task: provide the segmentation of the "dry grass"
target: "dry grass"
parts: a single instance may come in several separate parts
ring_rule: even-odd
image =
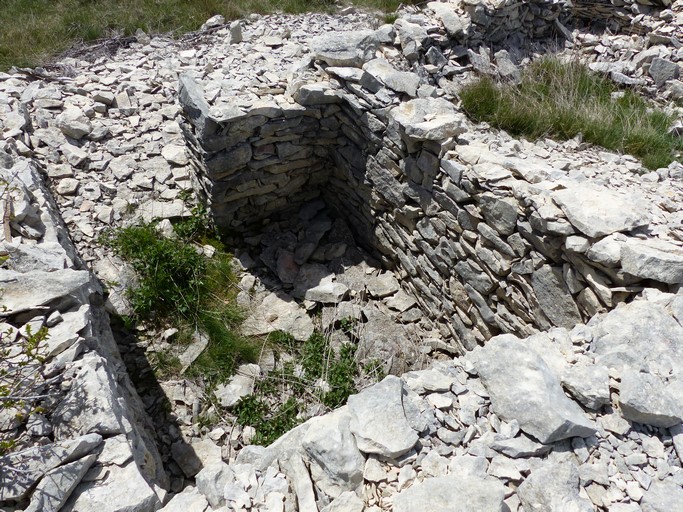
[[[227,19],[235,19],[250,13],[271,13],[276,12],[295,13],[330,10],[333,6],[332,0],[0,0],[0,72],[12,66],[36,66],[76,44],[118,35],[132,35],[139,27],[149,34],[170,33],[177,35],[198,29],[204,21],[216,14],[222,14]],[[355,4],[387,12],[395,10],[399,4],[399,0],[360,0]]]

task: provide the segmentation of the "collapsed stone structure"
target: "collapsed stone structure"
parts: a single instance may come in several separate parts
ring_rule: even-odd
[[[304,511],[527,510],[675,511],[681,504],[683,445],[681,387],[681,172],[679,164],[645,174],[635,159],[584,147],[579,141],[527,143],[470,123],[457,108],[457,82],[475,70],[516,79],[515,52],[490,54],[478,44],[510,45],[509,28],[528,37],[556,33],[568,38],[594,61],[591,67],[673,99],[680,91],[677,45],[681,30],[679,1],[667,14],[636,3],[626,6],[650,32],[647,39],[609,38],[573,31],[561,4],[545,2],[431,3],[425,11],[407,11],[392,25],[368,28],[370,17],[277,17],[245,21],[248,41],[241,42],[241,23],[220,29],[189,49],[146,36],[112,62],[64,61],[64,69],[77,77],[2,75],[3,149],[7,178],[24,183],[12,192],[16,215],[6,245],[12,270],[2,269],[6,323],[25,335],[26,325],[50,327],[44,373],[54,406],[28,424],[13,417],[2,432],[22,431],[31,448],[2,458],[2,471],[24,465],[27,477],[0,481],[2,507],[38,510],[299,510]],[[32,166],[44,166],[78,251],[108,280],[118,281],[119,272],[94,239],[105,226],[122,223],[135,203],[141,219],[182,217],[188,213],[178,196],[192,178],[226,235],[253,235],[322,201],[353,227],[357,239],[387,267],[386,276],[401,282],[402,298],[412,296],[424,313],[407,320],[446,340],[430,347],[458,357],[435,361],[430,369],[390,377],[350,398],[348,406],[299,426],[268,448],[248,447],[227,457],[213,441],[233,442],[226,431],[196,432],[194,413],[181,428],[160,425],[144,416],[156,404],[146,396],[142,406],[124,371],[100,307],[102,299],[72,247]],[[294,275],[317,257],[318,232],[302,230],[291,246]],[[193,411],[199,393],[184,381],[163,383],[170,402],[186,402]],[[177,462],[196,485],[174,476],[170,502],[160,460]],[[173,444],[159,455],[146,428],[147,419]],[[329,294],[301,295],[313,304],[334,302],[334,286]],[[191,163],[182,148],[181,129],[190,150]],[[25,297],[27,286],[45,295]],[[106,307],[122,307],[111,295]],[[342,29],[342,35],[311,35]]]

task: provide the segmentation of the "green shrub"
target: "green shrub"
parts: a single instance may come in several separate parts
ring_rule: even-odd
[[[102,242],[108,246],[134,269],[138,278],[138,285],[127,291],[134,314],[134,320],[145,320],[157,325],[174,325],[181,330],[181,339],[190,340],[194,331],[201,331],[209,337],[209,344],[188,370],[188,376],[200,378],[210,385],[226,380],[240,363],[255,360],[258,351],[253,344],[238,333],[237,328],[244,316],[235,301],[237,291],[230,255],[218,249],[210,259],[196,251],[196,242],[222,249],[222,244],[210,238],[211,232],[205,212],[195,208],[193,216],[173,226],[178,238],[164,238],[153,224],[144,224],[110,231],[103,236]],[[155,359],[160,376],[172,374],[180,369],[177,361],[162,356]]]
[[[581,134],[584,141],[615,151],[628,153],[641,159],[644,166],[653,169],[666,166],[674,160],[680,160],[683,143],[679,138],[666,134],[675,118],[655,108],[633,90],[621,90],[611,81],[577,62],[565,63],[553,58],[543,58],[535,61],[523,71],[521,84],[500,83],[489,77],[483,77],[476,82],[465,87],[460,92],[463,108],[475,121],[485,121],[498,128],[533,139],[545,137],[555,137],[566,140]]]

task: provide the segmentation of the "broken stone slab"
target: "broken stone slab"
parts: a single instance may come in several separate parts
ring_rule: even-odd
[[[65,269],[51,272],[35,271],[28,274],[23,274],[12,270],[0,269],[0,287],[3,291],[2,302],[4,308],[0,315],[5,316],[13,315],[28,310],[37,309],[62,299],[62,302],[69,303],[68,297],[72,298],[70,302],[85,303],[93,287],[88,271]]]
[[[562,385],[572,396],[588,409],[596,410],[610,403],[609,375],[609,371],[607,367],[599,365],[593,365],[576,364],[568,366],[562,377]]]
[[[400,290],[400,285],[393,273],[389,272],[384,273],[370,278],[367,283],[367,288],[372,298],[384,298],[394,294]]]
[[[223,462],[218,462],[205,465],[201,471],[196,476],[196,482],[197,488],[202,495],[205,496],[211,506],[215,508],[225,505],[224,490],[225,486],[235,480],[235,476],[232,467]]]
[[[365,509],[365,504],[363,500],[357,496],[355,492],[348,491],[335,498],[330,504],[322,508],[320,512],[363,512]]]
[[[466,19],[458,15],[453,4],[437,2],[430,2],[426,5],[435,12],[438,19],[440,19],[449,36],[455,38],[459,38],[463,36],[468,28],[469,24]]]
[[[93,472],[101,472],[103,468],[95,464],[73,492],[60,512],[100,512],[113,509],[119,512],[153,512],[160,509],[165,492],[158,488],[154,487],[146,481],[136,463],[132,461],[122,467],[114,465],[108,466],[107,478],[89,480],[89,474]],[[111,505],[115,504],[115,508]]]
[[[239,367],[235,375],[231,378],[227,384],[219,384],[213,392],[223,407],[233,407],[240,399],[253,393],[255,381],[261,374],[261,368],[255,364],[244,364]]]
[[[0,502],[11,500],[23,500],[35,485],[45,474],[61,465],[76,461],[91,452],[102,443],[102,435],[92,433],[77,438],[31,448],[0,457]]]
[[[149,223],[155,220],[189,218],[192,214],[190,210],[182,200],[177,199],[172,201],[166,201],[154,200],[146,202],[139,207],[135,213],[136,217],[145,223]]]
[[[493,411],[502,419],[508,421],[517,420],[522,430],[545,444],[572,437],[589,437],[597,431],[594,425],[583,413],[580,407],[566,396],[561,388],[559,379],[540,356],[521,341],[512,335],[501,335],[491,339],[485,346],[477,349],[468,357],[473,363],[486,389],[490,395]]]
[[[420,83],[420,77],[415,73],[396,70],[389,62],[381,58],[368,61],[364,64],[362,68],[365,73],[380,83],[397,92],[405,93],[412,98],[417,97],[417,90]],[[379,87],[374,87],[368,83],[369,87],[365,87],[371,90],[379,91]],[[366,86],[366,81],[361,77],[361,85]]]
[[[401,378],[405,381],[406,385],[418,394],[424,394],[428,392],[447,392],[456,381],[453,377],[442,372],[436,369],[428,369],[405,373]]]
[[[500,481],[494,478],[484,478],[472,475],[462,474],[449,474],[451,475],[432,478],[426,478],[421,482],[416,482],[409,488],[400,492],[393,497],[394,512],[421,512],[427,510],[449,512],[468,512],[476,510],[478,512],[501,512],[503,508],[503,503],[506,493],[506,488]]]
[[[247,336],[265,335],[280,330],[289,333],[296,339],[303,341],[309,338],[314,330],[313,322],[304,310],[288,294],[273,292],[264,298],[263,302],[249,315],[242,325],[242,333]]]
[[[350,67],[360,68],[366,62],[374,58],[378,45],[377,37],[374,31],[368,30],[361,30],[357,31],[332,32],[311,38],[310,48],[314,58],[322,61],[331,66]]]
[[[667,373],[672,370],[677,375],[683,375],[683,346],[675,340],[683,340],[683,328],[663,305],[645,300],[639,300],[621,305],[603,317],[592,320],[588,325],[592,330],[593,337],[590,350],[597,356],[596,363],[619,370],[629,366],[635,369],[649,372],[660,368]]]
[[[308,300],[324,304],[337,304],[344,300],[344,299],[348,294],[349,289],[345,284],[337,282],[328,281],[307,290],[304,295],[305,299]]]
[[[519,487],[517,493],[525,510],[563,511],[580,512],[590,512],[594,510],[591,502],[583,498],[579,494],[580,481],[578,468],[574,462],[567,458],[556,457],[544,460],[532,466],[531,473]]]
[[[31,495],[31,500],[29,506],[25,512],[58,512],[72,493],[97,458],[97,454],[91,454],[73,462],[54,469],[47,473],[40,481]]]
[[[612,233],[630,231],[636,228],[648,225],[650,220],[647,206],[633,197],[612,191],[604,187],[577,183],[568,188],[552,192],[551,196],[553,200],[562,210],[572,225],[587,236],[594,238],[605,236]]]
[[[411,427],[407,421],[403,401],[403,382],[397,377],[390,375],[380,382],[348,398],[348,406],[351,417],[350,429],[356,439],[358,449],[364,453],[380,455],[389,458],[396,458],[412,449],[418,439],[417,433]]]
[[[491,445],[492,449],[511,458],[541,457],[550,452],[552,446],[539,443],[522,434],[518,436],[510,439],[496,440]]]
[[[363,483],[363,474],[365,459],[357,447],[356,440],[350,430],[351,415],[347,407],[343,407],[328,414],[313,419],[302,441],[302,446],[305,451],[309,462],[309,466],[313,480],[324,493],[333,498],[339,497],[343,492],[356,490]]]
[[[567,285],[563,277],[563,272],[561,268],[548,265],[544,265],[534,272],[531,277],[532,286],[542,311],[555,326],[562,327],[571,328],[582,321],[578,308],[572,297]]]
[[[198,330],[193,333],[191,342],[183,352],[178,357],[181,364],[181,374],[185,373],[192,364],[201,354],[205,350],[209,343],[209,337],[204,333]]]
[[[668,388],[658,376],[647,373],[641,373],[626,367],[621,375],[621,381],[619,389],[619,403],[623,417],[628,420],[653,426],[667,428],[681,423],[683,416],[683,401],[671,394]]]
[[[206,497],[194,487],[188,487],[182,492],[176,495],[161,509],[157,512],[204,512],[210,507]]]
[[[171,144],[163,147],[161,151],[161,154],[164,159],[171,164],[179,166],[186,166],[189,162],[189,158],[188,158],[185,146],[175,144]]]
[[[683,283],[683,247],[661,240],[644,240],[629,238],[627,242],[621,245],[620,250],[621,264],[623,271],[629,274],[646,279],[651,279],[669,284],[676,284]]]
[[[664,481],[655,480],[644,494],[641,502],[642,512],[683,512],[683,488],[678,484],[669,480],[662,480]]]
[[[457,111],[452,103],[442,98],[421,98],[405,102],[392,109],[389,114],[390,121],[397,123],[406,138],[416,141],[422,141],[429,140],[440,141],[460,135],[467,130],[467,122],[465,116]]]
[[[205,467],[219,463],[222,459],[221,454],[221,448],[210,439],[194,439],[189,443],[182,440],[176,442],[171,445],[171,454],[174,460],[189,479],[196,475]]]

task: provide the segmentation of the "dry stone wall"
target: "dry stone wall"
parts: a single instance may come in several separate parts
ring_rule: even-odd
[[[667,191],[679,189],[680,165],[656,173],[658,188],[647,187],[654,175],[638,176],[639,164],[625,157],[624,164],[632,169],[627,177],[610,167],[571,161],[570,148],[558,148],[558,155],[518,156],[521,148],[513,145],[492,150],[484,135],[456,109],[448,92],[430,85],[428,64],[403,70],[413,51],[430,58],[419,35],[425,26],[402,19],[392,26],[313,39],[310,58],[298,66],[281,94],[261,94],[257,101],[219,99],[210,103],[200,83],[187,74],[180,78],[180,96],[186,119],[183,129],[193,151],[197,184],[208,201],[217,224],[227,232],[254,232],[279,216],[295,214],[307,201],[320,197],[351,225],[358,240],[387,266],[401,271],[403,287],[417,299],[425,315],[462,349],[470,349],[501,332],[525,336],[552,327],[570,327],[628,299],[647,285],[674,290],[683,280],[683,260],[676,214],[667,210]],[[399,54],[391,64],[384,56]]]

